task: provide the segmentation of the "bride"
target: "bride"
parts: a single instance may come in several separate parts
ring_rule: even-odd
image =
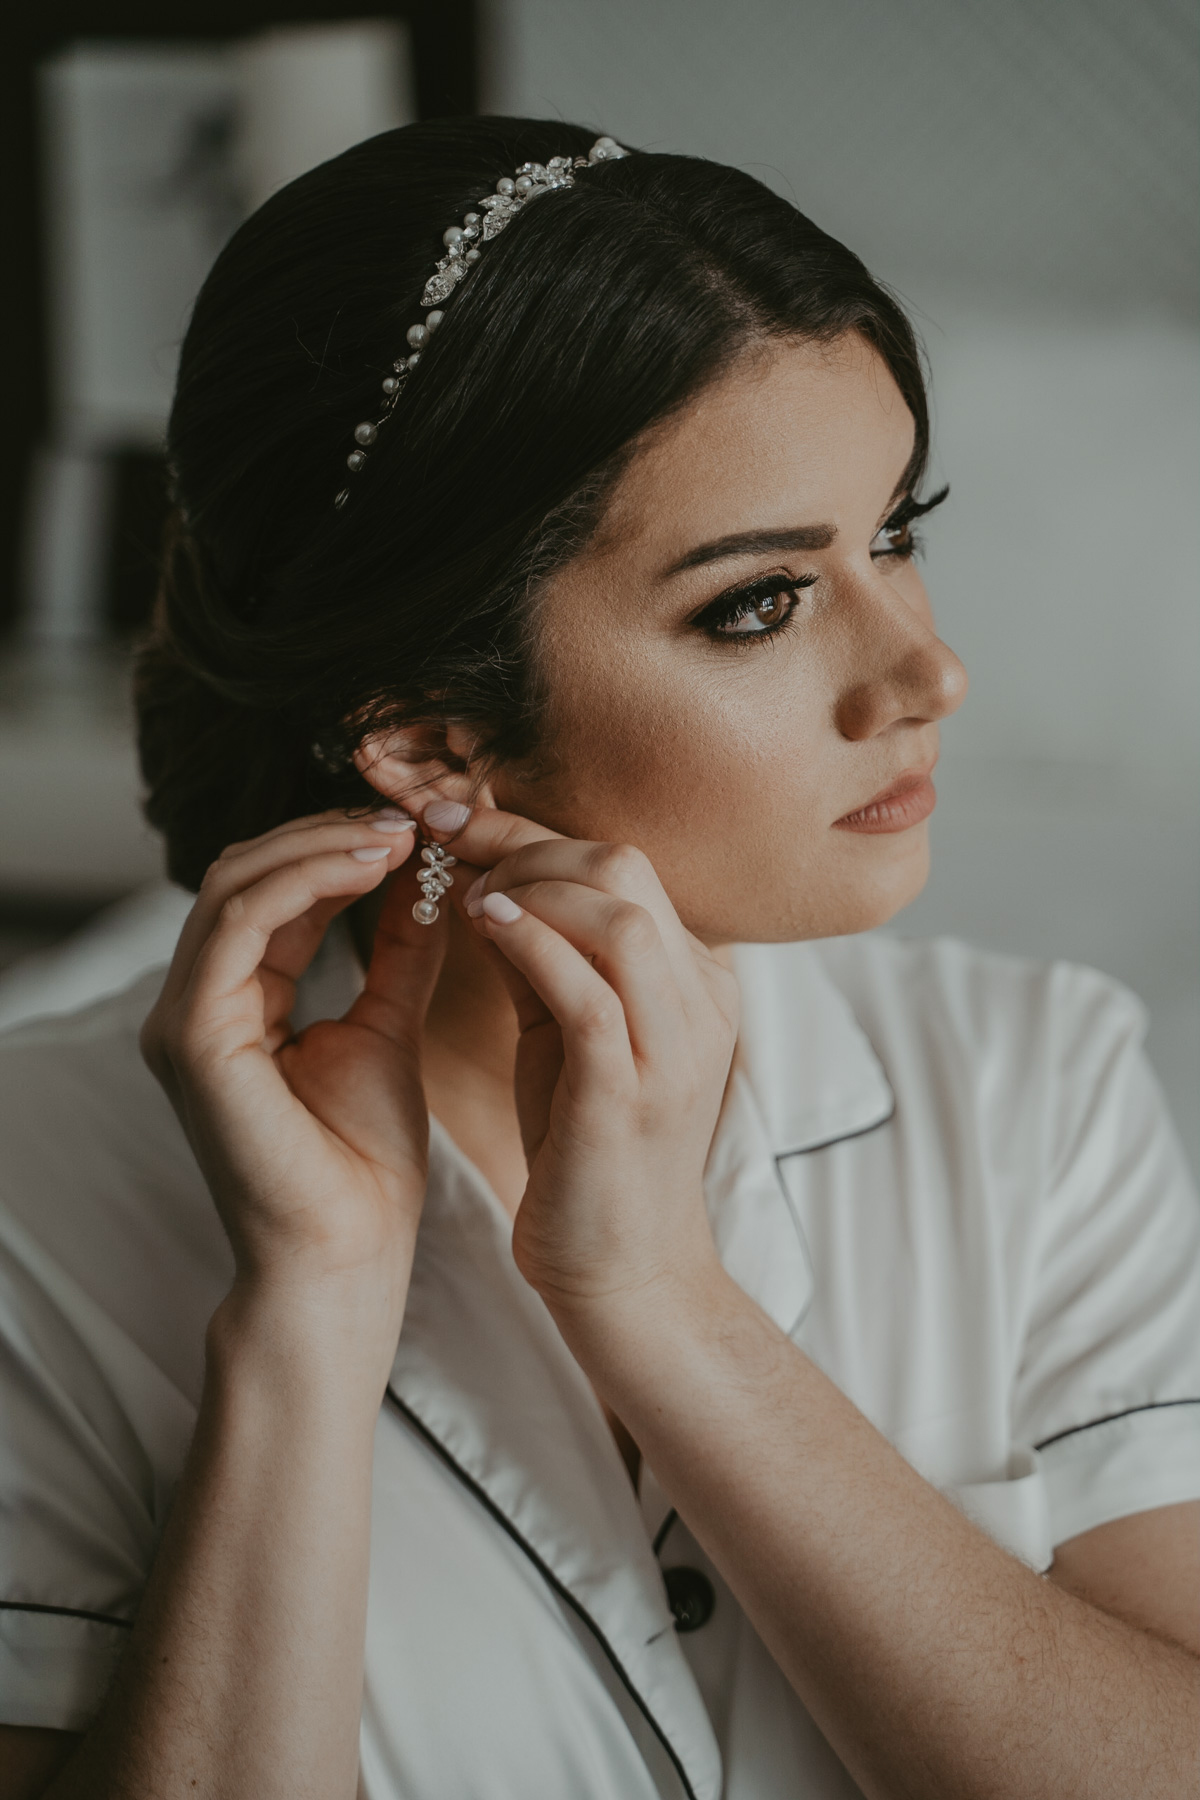
[[[556,122],[490,119],[421,124],[371,140],[287,187],[242,227],[214,266],[187,334],[170,434],[173,501],[158,614],[137,675],[142,765],[173,878],[198,893],[171,967],[81,1014],[11,1032],[0,1045],[0,1331],[4,1392],[0,1797],[387,1800],[1181,1799],[1194,1791],[1200,1631],[1200,1216],[1142,1050],[1138,1003],[1099,974],[872,935],[922,888],[940,722],[964,699],[965,671],[937,634],[915,559],[930,427],[918,348],[899,306],[853,255],[749,176],[699,160],[638,152]]]

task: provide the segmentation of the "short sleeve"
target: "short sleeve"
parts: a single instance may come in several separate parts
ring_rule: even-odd
[[[1143,1046],[1146,1016],[1139,1002],[1123,988],[1091,970],[1059,966],[1052,976],[1049,1012],[1052,1049],[1044,1067],[1047,1171],[1036,1235],[1036,1271],[1014,1396],[1013,1439],[1034,1449],[1045,1485],[1054,1544],[1125,1515],[1200,1497],[1200,1203]]]
[[[159,1470],[179,1461],[191,1422],[188,1410],[163,1376],[11,1217],[0,1213],[0,1723],[79,1730],[92,1723],[119,1659],[151,1563],[169,1496]]]

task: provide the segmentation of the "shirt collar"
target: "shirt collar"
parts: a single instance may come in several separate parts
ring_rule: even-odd
[[[825,969],[820,942],[736,945],[732,960],[741,991],[742,1013],[739,1053],[762,1113],[775,1157],[784,1157],[820,1148],[882,1124],[894,1113],[894,1095],[882,1067],[848,1001]]]

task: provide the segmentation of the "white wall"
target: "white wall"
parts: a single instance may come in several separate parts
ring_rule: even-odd
[[[747,166],[849,242],[914,304],[934,369],[937,468],[953,483],[953,499],[929,530],[928,577],[944,630],[973,675],[968,705],[946,731],[932,883],[896,929],[952,932],[995,948],[1088,961],[1127,980],[1151,1006],[1150,1047],[1193,1157],[1200,1165],[1200,741],[1194,499],[1200,464],[1200,369],[1192,314],[1195,199],[1187,117],[1195,64],[1181,38],[1184,9],[1170,0],[1055,0],[739,0],[493,0],[490,108],[583,120],[638,145],[708,155]]]

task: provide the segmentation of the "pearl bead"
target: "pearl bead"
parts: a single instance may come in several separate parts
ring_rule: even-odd
[[[480,216],[477,212],[472,211],[464,215],[463,226],[473,226],[479,224]]]
[[[452,855],[445,855],[442,860],[442,867],[447,869],[457,865],[458,859]]]
[[[440,310],[436,309],[427,313],[425,322],[427,330],[431,332],[437,329],[443,321],[444,313]]]
[[[414,352],[407,359],[407,366],[411,368],[415,367],[420,360],[419,353]]]
[[[503,177],[497,182],[496,193],[507,196],[513,193],[516,185],[511,177]]]
[[[377,430],[374,424],[369,422],[363,422],[356,426],[354,433],[355,441],[360,445],[366,447],[374,443],[377,437]]]
[[[412,916],[418,922],[424,925],[432,925],[439,918],[439,910],[436,904],[429,900],[422,900],[415,903],[412,908]]]
[[[604,135],[597,140],[595,147],[603,149],[610,149],[615,147],[615,140],[610,136]]]
[[[447,248],[454,249],[461,244],[463,237],[462,229],[457,226],[451,226],[444,232],[442,241]]]
[[[421,858],[423,862],[431,865],[437,863],[439,859],[437,851],[431,847],[426,847],[421,850]]]
[[[514,185],[517,192],[523,194],[527,194],[534,186],[534,182],[533,178],[527,175],[523,175],[517,178]]]
[[[406,331],[406,340],[413,349],[418,350],[424,346],[430,335],[425,325],[415,324]]]
[[[365,455],[360,451],[356,451],[349,454],[346,460],[348,468],[353,472],[358,472],[364,466],[366,459]]]
[[[396,375],[390,375],[384,378],[382,385],[383,392],[389,396],[395,393],[400,387],[400,381]]]
[[[464,260],[468,263],[476,263],[480,258],[481,252],[476,248],[471,248],[466,252]]]

